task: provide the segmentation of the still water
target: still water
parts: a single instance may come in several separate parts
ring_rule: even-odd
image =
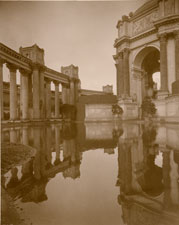
[[[4,174],[2,178],[2,185],[7,192],[13,199],[16,204],[22,208],[22,214],[27,224],[40,225],[110,225],[147,225],[151,224],[156,225],[175,225],[179,224],[179,127],[175,125],[149,125],[130,123],[117,124],[115,123],[88,123],[86,124],[52,124],[40,126],[29,126],[10,128],[3,128],[2,133],[2,142],[8,142],[19,143],[31,146],[36,150],[35,155],[27,161],[11,169]]]

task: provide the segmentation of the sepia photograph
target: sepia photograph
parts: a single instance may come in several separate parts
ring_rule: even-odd
[[[69,1],[32,1],[0,0],[0,102],[1,200],[0,208],[2,225],[179,225],[179,0],[141,0]]]

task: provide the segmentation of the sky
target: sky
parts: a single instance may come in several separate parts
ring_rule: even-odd
[[[0,2],[0,42],[18,52],[20,46],[24,47],[31,46],[36,43],[41,48],[45,49],[45,65],[60,72],[62,66],[67,66],[72,64],[79,67],[79,77],[81,81],[81,86],[83,89],[102,90],[102,86],[109,84],[109,85],[113,85],[113,90],[116,94],[116,72],[115,63],[112,56],[115,54],[114,41],[117,37],[117,30],[116,25],[118,20],[121,19],[122,15],[127,15],[132,11],[134,11],[148,0],[135,0],[131,1],[68,1],[42,2],[38,1],[24,2],[20,1],[4,2]],[[5,72],[4,80],[8,80],[8,71]]]

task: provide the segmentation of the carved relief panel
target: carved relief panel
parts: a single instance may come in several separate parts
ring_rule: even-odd
[[[153,27],[154,27],[153,22],[154,21],[157,19],[158,19],[158,11],[155,11],[151,13],[152,14],[147,15],[144,17],[138,20],[133,22],[133,35],[136,35],[145,31]]]

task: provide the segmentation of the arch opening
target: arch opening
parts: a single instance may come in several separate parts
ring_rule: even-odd
[[[157,92],[160,88],[160,54],[159,50],[155,47],[151,46],[147,47],[146,47],[139,52],[135,58],[134,63],[134,67],[139,69],[141,71],[142,75],[141,88],[141,95],[139,98],[143,99],[147,96],[154,98],[156,98]]]

